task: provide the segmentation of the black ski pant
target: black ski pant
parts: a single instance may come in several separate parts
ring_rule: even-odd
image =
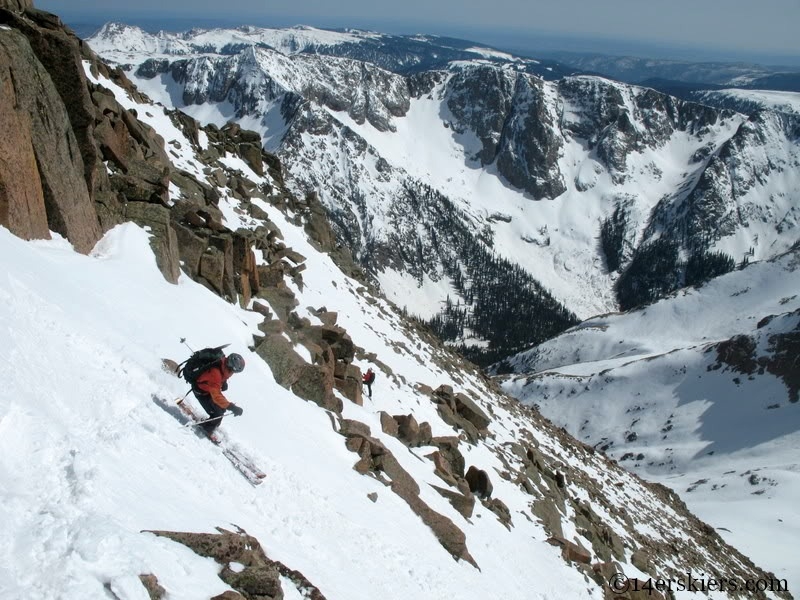
[[[222,422],[222,416],[225,412],[225,408],[224,410],[214,403],[211,396],[199,390],[192,390],[195,396],[203,408],[208,414],[210,418],[220,417],[213,421],[203,424],[202,427],[209,433],[213,432]]]

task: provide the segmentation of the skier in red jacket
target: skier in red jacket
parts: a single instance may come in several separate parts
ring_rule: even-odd
[[[220,424],[226,411],[230,411],[236,416],[243,414],[243,409],[228,400],[222,393],[227,389],[227,380],[235,373],[239,373],[244,369],[245,361],[241,355],[233,353],[214,364],[204,372],[198,376],[192,388],[193,393],[203,408],[213,420],[202,425],[209,437]]]
[[[362,379],[362,383],[367,386],[368,393],[368,397],[371,398],[372,396],[372,384],[375,379],[375,374],[372,369],[373,368],[368,368],[367,372],[363,375]]]

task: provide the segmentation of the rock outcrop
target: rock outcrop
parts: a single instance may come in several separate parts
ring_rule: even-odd
[[[49,229],[69,239],[79,252],[88,253],[99,239],[101,231],[84,176],[84,165],[77,140],[64,104],[48,72],[32,49],[29,39],[17,30],[4,31],[0,44],[0,66],[2,70],[4,102],[0,108],[0,119],[9,126],[0,136],[0,154],[16,156],[13,160],[27,176],[23,179],[18,172],[8,171],[13,163],[7,165],[0,174],[0,188],[3,192],[0,202],[8,216],[4,219],[13,232],[25,237],[49,237]],[[43,215],[46,215],[48,231],[44,231]],[[11,23],[20,18],[12,16]],[[0,13],[0,23],[5,18]]]
[[[148,531],[155,535],[173,540],[186,546],[200,556],[213,558],[222,568],[219,574],[220,579],[233,588],[245,599],[262,600],[282,600],[284,595],[281,583],[282,576],[294,584],[299,594],[312,600],[325,600],[325,595],[300,572],[290,568],[280,562],[269,559],[258,540],[243,531],[233,532],[217,527],[219,533],[215,534],[162,531]]]

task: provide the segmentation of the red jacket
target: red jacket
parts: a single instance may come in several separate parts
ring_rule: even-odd
[[[230,378],[233,373],[227,368],[223,360],[200,375],[197,379],[195,385],[199,390],[211,396],[214,403],[222,409],[227,409],[230,403],[225,397],[222,392],[222,385]]]

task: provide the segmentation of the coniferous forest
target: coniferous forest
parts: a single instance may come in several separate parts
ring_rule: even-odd
[[[679,245],[675,242],[665,238],[660,238],[639,247],[634,254],[632,261],[624,271],[617,282],[616,291],[621,310],[628,310],[644,304],[653,302],[682,287],[702,284],[705,281],[733,270],[736,264],[733,258],[721,252],[713,252],[700,249],[693,250],[686,261],[680,260]]]
[[[426,323],[446,342],[454,342],[465,356],[477,364],[485,366],[544,341],[577,323],[577,317],[557,300],[529,273],[491,250],[492,239],[488,231],[475,237],[467,216],[455,207],[449,199],[428,186],[406,189],[412,204],[419,212],[418,225],[424,228],[433,246],[430,250],[439,257],[446,276],[450,279],[459,299],[447,298],[441,312]],[[481,345],[463,344],[469,337],[484,340]]]

